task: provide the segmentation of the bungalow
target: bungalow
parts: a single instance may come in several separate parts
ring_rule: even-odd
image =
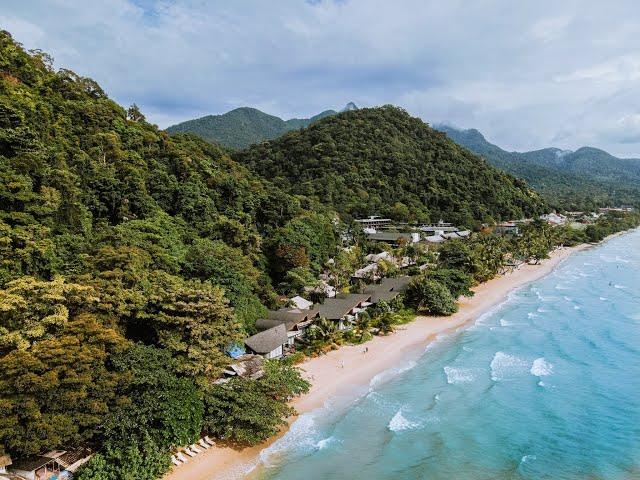
[[[374,233],[367,233],[366,235],[368,240],[387,243],[396,246],[402,242],[409,243],[416,243],[420,241],[420,234],[416,232],[378,232]]]
[[[264,374],[264,357],[258,355],[246,354],[237,358],[235,362],[231,364],[224,371],[225,376],[230,377],[238,376],[239,377],[253,379],[260,379]]]
[[[378,216],[371,216],[365,219],[356,219],[355,222],[359,224],[364,228],[371,229],[375,229],[391,225],[392,220],[387,218],[381,218]]]
[[[313,305],[313,302],[310,301],[300,296],[295,296],[288,300],[296,308],[298,308],[304,310],[310,309]]]
[[[519,235],[520,231],[519,230],[519,225],[515,222],[504,222],[497,224],[495,228],[494,227],[494,232],[498,234],[508,234]]]
[[[327,299],[324,303],[319,306],[319,316],[338,323],[338,330],[344,330],[349,329],[353,321],[357,318],[358,314],[371,305],[371,294],[345,294],[332,299]]]
[[[567,221],[567,217],[561,214],[558,214],[554,212],[553,213],[542,215],[540,218],[545,221],[552,226],[558,226],[565,225]]]
[[[365,294],[371,294],[371,303],[377,303],[382,300],[382,301],[389,302],[405,291],[412,279],[408,276],[400,276],[402,277],[388,278],[383,279],[380,284],[372,284],[365,288]]]
[[[33,456],[24,458],[19,460],[10,467],[9,472],[27,480],[45,480],[53,477],[61,479],[68,478],[72,478],[72,474],[82,465],[88,461],[92,456],[91,451],[85,448],[80,448],[70,451],[57,450],[51,451],[39,456]]]
[[[436,224],[426,225],[419,226],[419,229],[426,234],[431,235],[438,235],[444,233],[450,233],[458,231],[458,228],[449,223],[441,221]]]
[[[287,330],[285,324],[280,323],[270,328],[245,339],[245,345],[250,352],[260,355],[267,359],[278,358],[282,357],[284,353],[284,347],[288,342]]]
[[[447,240],[454,239],[464,238],[468,238],[470,235],[472,233],[468,230],[462,230],[464,231],[459,231],[441,234],[441,236]]]
[[[274,311],[269,311],[267,319],[260,319],[256,321],[256,327],[260,330],[267,330],[281,324],[285,325],[287,336],[287,345],[293,346],[296,338],[302,337],[306,328],[318,317],[318,308],[312,309],[284,308]]]

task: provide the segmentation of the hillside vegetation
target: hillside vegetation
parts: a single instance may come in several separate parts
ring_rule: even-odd
[[[441,133],[396,107],[386,106],[346,112],[320,120],[306,129],[289,133],[278,139],[253,146],[234,155],[234,159],[272,181],[283,190],[298,195],[304,195],[333,208],[345,216],[359,217],[376,214],[387,215],[398,220],[438,221],[442,218],[470,227],[477,221],[487,221],[531,216],[544,210],[544,201],[523,182],[489,165],[482,159],[456,144]]]
[[[267,140],[277,138],[289,131],[306,127],[318,120],[338,113],[333,110],[326,110],[310,118],[284,120],[278,117],[267,114],[255,108],[241,107],[220,115],[210,115],[200,118],[183,122],[166,129],[170,134],[183,133],[192,133],[208,141],[230,148],[239,149]]]
[[[148,123],[135,105],[126,110],[110,100],[97,83],[67,70],[54,71],[50,57],[39,51],[27,52],[5,32],[0,32],[0,373],[0,449],[16,457],[87,443],[104,447],[110,459],[101,465],[97,459],[93,478],[125,478],[121,469],[148,462],[140,471],[162,471],[167,468],[169,446],[191,442],[206,426],[214,431],[218,401],[209,387],[229,362],[224,350],[253,331],[255,319],[263,316],[275,298],[271,275],[281,276],[291,257],[309,269],[324,263],[336,248],[333,214],[314,209],[309,202],[290,196],[231,160],[221,149],[194,136],[171,136]],[[296,380],[296,370],[274,368],[266,386],[246,385],[253,401],[274,407],[255,422],[265,434],[275,430],[286,413],[283,398],[305,387]],[[131,471],[127,478],[150,478]],[[168,404],[157,405],[161,396]]]
[[[491,164],[525,180],[540,193],[552,206],[572,210],[591,210],[597,207],[624,204],[640,206],[640,160],[620,159],[598,149],[585,147],[573,152],[550,148],[528,152],[508,152],[487,141],[481,133],[475,129],[461,130],[443,125],[436,127],[445,133],[458,144],[485,158]]]

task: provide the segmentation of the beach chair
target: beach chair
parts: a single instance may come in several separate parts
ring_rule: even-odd
[[[188,459],[182,452],[178,452],[176,455],[176,456],[181,462],[185,463],[189,460]]]
[[[195,443],[193,445],[192,443],[189,447],[197,453],[200,453],[204,450],[200,449]]]
[[[190,449],[190,447],[186,447],[183,451],[188,455],[191,457],[195,457],[197,454],[198,453]]]
[[[215,446],[215,442],[212,440],[207,436],[205,436],[204,439],[204,441],[208,443],[209,445],[214,446]]]
[[[172,455],[171,458],[172,463],[177,466],[181,465],[182,462],[174,455]]]
[[[204,439],[201,438],[198,442],[198,445],[202,446],[205,449],[209,449],[210,447],[210,445],[205,442]]]

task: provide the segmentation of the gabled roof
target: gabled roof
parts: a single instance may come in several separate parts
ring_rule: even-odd
[[[374,233],[367,234],[367,239],[375,241],[397,241],[401,239],[405,239],[411,242],[412,238],[412,233],[392,232],[378,232]]]
[[[295,328],[298,324],[314,319],[318,314],[318,307],[306,310],[294,308],[285,308],[274,311],[268,311],[268,319],[258,319],[255,326],[260,330],[266,330],[280,324],[285,324],[287,330],[289,331]]]
[[[408,276],[400,276],[402,277],[388,278],[383,279],[380,284],[373,284],[366,287],[365,292],[371,295],[371,302],[376,303],[381,300],[390,301],[404,291],[405,291],[412,279]]]
[[[270,352],[283,345],[288,341],[286,328],[283,322],[275,326],[245,339],[245,345],[254,352],[261,354],[265,354]]]
[[[371,295],[366,293],[364,294],[349,294],[338,296],[335,298],[329,299],[325,299],[325,302],[319,306],[319,314],[321,318],[326,318],[330,320],[338,320],[342,318],[361,303],[370,300]]]

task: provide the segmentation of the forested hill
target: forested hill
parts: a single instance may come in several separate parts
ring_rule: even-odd
[[[326,110],[310,118],[284,120],[280,118],[263,112],[254,108],[241,107],[220,115],[211,115],[177,124],[166,129],[170,134],[181,133],[193,133],[208,141],[217,143],[226,147],[235,148],[245,148],[253,144],[268,140],[277,138],[289,131],[306,127],[318,120],[336,114],[335,110]],[[344,110],[350,110],[358,108],[351,101]]]
[[[345,112],[319,121],[305,129],[289,133],[278,139],[253,146],[233,155],[235,159],[289,192],[312,197],[346,215],[357,217],[375,214],[387,215],[399,220],[437,221],[443,219],[470,226],[476,221],[518,218],[542,212],[544,208],[541,198],[523,182],[489,165],[481,158],[456,144],[441,133],[396,107],[386,106]]]
[[[193,136],[170,136],[147,122],[135,106],[127,111],[109,99],[97,83],[67,70],[53,71],[50,58],[40,52],[28,53],[5,32],[0,32],[0,373],[0,449],[18,457],[101,439],[123,454],[158,442],[160,450],[190,441],[202,429],[202,393],[194,388],[217,378],[229,362],[223,350],[252,332],[254,320],[265,314],[275,295],[270,274],[279,279],[291,265],[285,260],[294,255],[299,264],[312,269],[325,262],[336,246],[331,214],[314,211],[306,200],[292,197],[241,167],[215,146]],[[169,403],[159,407],[152,394],[137,395],[132,380],[165,383],[171,391],[158,393]],[[162,406],[172,425],[144,424],[144,417]],[[165,468],[169,457],[163,452],[157,464]],[[156,369],[142,378],[138,369]],[[149,348],[134,352],[138,341]],[[144,397],[152,403],[141,406]]]
[[[622,159],[613,156],[601,150],[585,146],[574,152],[551,148],[528,152],[508,152],[487,141],[481,133],[474,129],[462,130],[440,124],[437,129],[444,132],[457,143],[486,158],[488,162],[516,176],[524,179],[541,193],[550,204],[558,207],[570,209],[592,209],[599,206],[626,204],[640,205],[640,160]]]

